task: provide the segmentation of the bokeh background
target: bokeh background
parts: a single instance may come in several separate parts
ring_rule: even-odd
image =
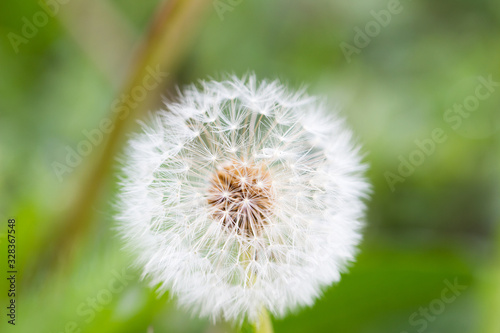
[[[370,168],[368,176],[373,185],[373,196],[368,205],[366,226],[358,260],[338,284],[327,289],[314,306],[272,321],[276,332],[408,333],[417,332],[500,333],[500,86],[496,83],[478,89],[483,79],[500,83],[500,4],[497,0],[387,1],[234,0],[194,1],[198,9],[184,24],[161,14],[162,3],[151,0],[65,0],[46,2],[57,13],[43,20],[44,3],[27,0],[2,2],[0,8],[0,172],[1,332],[224,332],[228,327],[190,316],[165,295],[160,297],[144,283],[113,229],[116,159],[127,133],[133,132],[135,120],[158,108],[162,98],[175,99],[175,88],[201,79],[223,77],[224,73],[244,74],[252,70],[259,78],[279,79],[296,89],[306,85],[309,93],[326,96],[333,108],[340,108],[363,145]],[[132,109],[113,149],[105,150],[112,134],[103,133],[102,141],[91,145],[90,152],[62,174],[55,166],[65,163],[70,150],[76,150],[105,119],[114,120],[116,102],[126,87],[144,49],[152,21],[161,26],[164,19],[176,32],[166,45],[160,45],[158,59],[176,57],[163,69],[169,74]],[[7,325],[6,240],[7,218],[16,218],[18,285],[16,326]],[[447,110],[466,102],[472,110],[455,113]],[[439,142],[429,143],[436,130],[441,133]],[[488,97],[475,100],[477,89]],[[416,142],[427,143],[425,155]],[[460,285],[453,295],[449,285]]]

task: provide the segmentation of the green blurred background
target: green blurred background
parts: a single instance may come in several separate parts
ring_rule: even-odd
[[[338,284],[327,289],[314,306],[272,321],[276,332],[395,332],[445,332],[500,333],[500,85],[478,88],[482,78],[500,82],[500,2],[496,0],[401,1],[398,7],[391,1],[209,0],[192,36],[164,48],[167,53],[182,47],[182,55],[141,113],[137,117],[155,109],[162,97],[175,98],[175,87],[211,77],[221,78],[225,72],[241,75],[253,70],[259,78],[278,78],[295,89],[306,85],[309,93],[326,96],[332,106],[341,109],[363,146],[371,167],[368,176],[373,185],[373,197],[368,204],[367,223],[358,260]],[[110,114],[158,6],[158,1],[111,0],[103,1],[62,0],[57,14],[43,22],[41,3],[26,1],[4,1],[0,6],[0,185],[1,317],[0,332],[224,332],[227,328],[190,316],[165,295],[159,298],[139,277],[114,230],[113,209],[117,165],[103,177],[103,187],[85,210],[90,210],[86,228],[67,228],[78,211],[81,192],[88,188],[89,176],[104,154],[100,143],[70,172],[58,176],[53,162],[64,163],[68,150],[75,149]],[[16,327],[7,324],[6,243],[7,218],[16,218],[18,285]],[[39,15],[35,34],[13,47],[12,33],[23,37],[23,27]],[[472,112],[452,113],[454,120],[445,118],[447,110],[467,102]],[[59,248],[61,229],[68,233],[66,246]],[[440,142],[429,143],[434,131],[441,131]],[[474,98],[477,88],[489,95],[482,100]],[[455,296],[449,290],[449,284],[461,285]],[[346,46],[355,51],[347,58],[342,50]],[[418,164],[405,171],[404,160]],[[427,155],[415,142],[426,143]]]

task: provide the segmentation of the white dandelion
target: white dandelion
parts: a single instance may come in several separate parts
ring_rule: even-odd
[[[301,306],[312,305],[324,288],[339,280],[348,263],[353,261],[360,239],[365,197],[369,187],[363,176],[365,166],[345,124],[314,99],[302,93],[290,93],[277,82],[257,82],[253,75],[240,80],[236,78],[221,82],[209,81],[187,88],[177,102],[153,115],[149,125],[143,124],[143,131],[131,139],[126,153],[118,205],[120,230],[136,257],[145,278],[162,292],[168,289],[181,305],[202,316],[241,323],[245,319],[257,323],[264,308],[278,318]]]

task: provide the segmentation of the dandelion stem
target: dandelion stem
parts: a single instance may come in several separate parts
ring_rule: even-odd
[[[263,309],[260,316],[258,324],[257,323],[254,327],[255,329],[255,333],[273,333],[273,329],[271,320],[267,310],[263,308]]]
[[[252,325],[253,331],[256,333],[272,333],[273,331],[272,323],[268,312],[263,306],[258,320],[258,321]],[[240,258],[246,264],[247,274],[247,279],[246,283],[247,287],[251,287],[257,281],[257,276],[251,272],[251,270],[247,268],[250,261],[251,261],[255,254],[248,250],[241,253]]]

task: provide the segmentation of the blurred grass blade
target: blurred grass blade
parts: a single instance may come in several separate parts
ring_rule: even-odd
[[[72,251],[75,241],[88,231],[92,221],[92,207],[97,200],[109,173],[117,152],[122,144],[124,135],[127,129],[153,98],[158,95],[159,89],[167,83],[163,82],[155,88],[149,90],[144,99],[132,104],[125,102],[122,106],[128,109],[128,112],[113,115],[114,119],[113,129],[106,142],[100,145],[99,159],[82,183],[82,187],[63,220],[58,232],[53,238],[46,240],[46,244],[43,248],[48,250],[42,254],[42,258],[33,255],[31,266],[27,267],[25,283],[29,283],[35,273],[46,272],[54,268],[57,262],[61,267]],[[175,73],[181,57],[185,52],[192,34],[199,24],[207,6],[210,2],[206,0],[173,0],[161,4],[147,36],[132,64],[128,77],[119,96],[130,95],[134,88],[141,86],[145,77],[149,75],[152,68],[160,70],[164,73]],[[85,168],[92,161],[88,160],[81,166]],[[169,75],[166,80],[173,76]]]

